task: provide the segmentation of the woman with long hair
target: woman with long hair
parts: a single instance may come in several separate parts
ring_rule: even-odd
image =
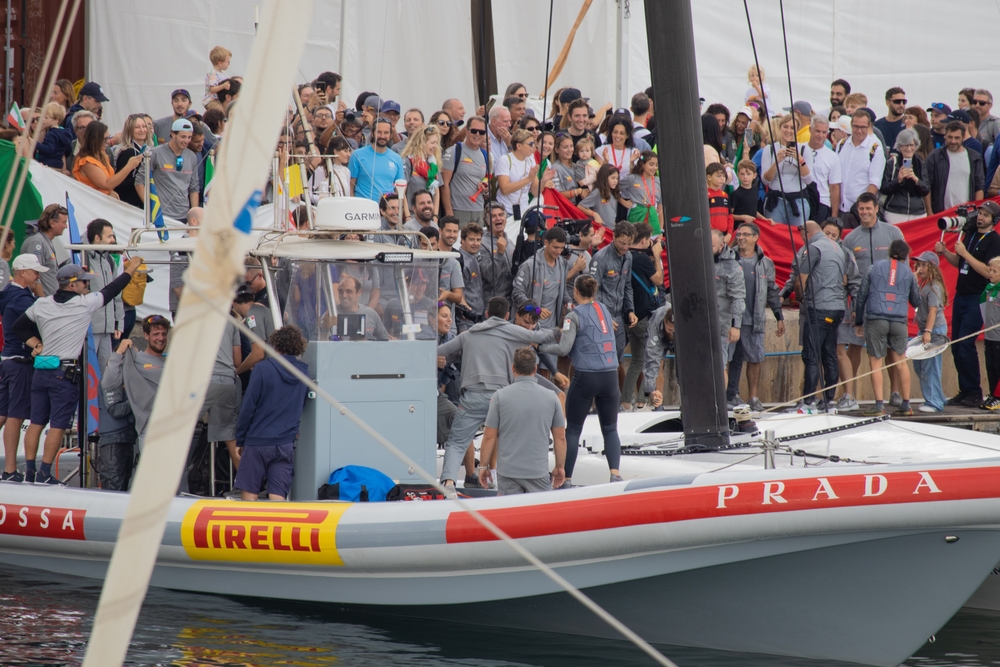
[[[551,99],[551,108],[548,116],[545,120],[545,125],[546,129],[556,130],[560,129],[556,124],[560,122],[563,115],[562,106],[559,98],[563,91],[566,90],[566,86],[555,91]]]
[[[916,274],[920,291],[920,306],[916,311],[915,320],[924,345],[947,343],[947,324],[944,314],[948,299],[948,292],[939,268],[939,259],[934,253],[927,251],[914,258]],[[942,354],[928,359],[914,359],[912,363],[920,381],[921,392],[925,402],[919,409],[920,412],[943,412],[945,405],[945,398],[942,387]]]
[[[154,147],[151,139],[152,131],[147,125],[143,114],[131,114],[126,120],[121,135],[121,140],[114,152],[115,166],[115,173],[120,172],[125,169],[132,158],[137,155],[142,155],[144,151],[150,150]],[[121,201],[142,209],[144,205],[143,198],[139,196],[131,179],[127,178],[114,188]]]
[[[132,156],[121,171],[115,173],[105,150],[108,137],[108,127],[100,121],[92,121],[85,129],[83,139],[79,146],[79,152],[74,162],[72,175],[77,180],[86,185],[114,198],[119,198],[115,188],[129,177],[142,160],[141,154]]]
[[[517,82],[509,84],[502,99],[505,100],[511,97],[517,97],[523,101],[528,100],[528,94],[524,85],[520,83]]]
[[[403,158],[404,174],[407,180],[406,196],[403,202],[403,219],[408,220],[413,209],[413,198],[418,191],[426,189],[432,194],[435,214],[439,211],[440,195],[439,187],[442,183],[439,175],[442,162],[441,155],[441,135],[436,125],[430,125],[414,132],[399,155]]]
[[[705,165],[716,162],[722,162],[721,154],[723,150],[722,137],[717,118],[710,114],[705,114],[701,116],[702,126],[703,140],[705,155]]]
[[[607,132],[604,136],[605,144],[598,148],[595,157],[601,163],[612,164],[622,176],[628,173],[639,156],[639,152],[636,148],[632,136],[632,123],[629,117],[622,115],[614,115],[609,122]]]
[[[598,170],[594,189],[579,203],[578,208],[596,221],[610,229],[614,229],[618,216],[618,204],[627,205],[622,197],[620,187],[620,174],[613,164],[605,163]]]
[[[777,123],[780,134],[769,148],[763,150],[762,165],[762,179],[770,188],[764,208],[765,215],[772,220],[797,227],[802,227],[811,214],[806,188],[812,181],[812,150],[805,150],[807,144],[797,144],[793,116],[789,114],[781,118]]]
[[[958,108],[960,109],[967,110],[971,108],[974,100],[975,88],[962,88],[958,94]]]
[[[631,223],[644,222],[650,225],[653,236],[661,234],[661,223],[663,212],[662,200],[660,188],[660,180],[656,176],[658,168],[658,155],[651,151],[644,151],[632,167],[629,175],[621,179],[621,190],[623,197],[631,202],[627,218]]]
[[[56,102],[62,105],[67,110],[77,102],[76,95],[72,82],[67,79],[58,79],[54,84],[49,100],[51,102]]]
[[[561,132],[555,135],[555,142],[553,168],[555,172],[554,187],[565,197],[574,203],[587,192],[586,188],[580,186],[575,174],[575,165],[572,159],[574,151],[574,145],[571,135]]]
[[[729,128],[729,134],[731,138],[727,146],[727,153],[731,158],[731,163],[737,165],[744,159],[750,159],[758,147],[759,140],[755,135],[755,131],[758,125],[753,116],[754,110],[744,105],[735,115]]]
[[[440,110],[434,112],[430,117],[429,125],[438,129],[440,136],[440,145],[442,152],[456,143],[459,132],[455,126],[447,112]]]

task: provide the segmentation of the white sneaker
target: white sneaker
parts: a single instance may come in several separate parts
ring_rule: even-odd
[[[845,411],[856,410],[859,406],[856,400],[849,394],[844,394],[837,402],[836,407],[838,411]]]
[[[937,413],[943,411],[935,409],[931,406],[924,404],[919,407],[917,411],[924,413]]]

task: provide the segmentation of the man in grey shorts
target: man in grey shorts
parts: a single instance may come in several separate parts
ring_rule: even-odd
[[[481,445],[479,475],[481,485],[485,488],[489,480],[489,463],[494,449],[498,447],[497,484],[500,496],[552,490],[561,486],[565,478],[564,466],[566,450],[565,429],[566,423],[561,404],[554,393],[538,385],[536,381],[537,357],[532,347],[523,347],[515,350],[512,366],[514,382],[495,392],[491,398]],[[554,444],[555,464],[550,481],[548,465],[548,449],[550,432]]]
[[[882,366],[885,357],[891,364],[905,359],[908,334],[907,330],[908,304],[919,307],[920,297],[917,281],[908,265],[909,246],[903,240],[893,240],[889,247],[889,259],[876,261],[862,281],[857,300],[857,312],[855,318],[855,333],[864,336],[872,372],[871,379],[876,402],[874,408],[862,412],[866,416],[876,416],[884,414]],[[909,403],[910,381],[908,364],[904,363],[896,366],[899,372],[899,387],[903,404],[893,413],[897,416],[911,416],[913,413]]]

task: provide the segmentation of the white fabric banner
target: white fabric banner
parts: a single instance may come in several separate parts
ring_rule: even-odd
[[[470,5],[467,0],[365,0],[346,0],[346,12],[340,0],[317,3],[312,21],[302,23],[302,36],[307,41],[296,81],[302,84],[324,71],[336,71],[344,76],[341,99],[351,108],[360,92],[373,91],[400,103],[402,110],[416,106],[429,114],[450,97],[461,98],[470,114],[475,109]],[[254,37],[254,4],[245,0],[178,1],[165,3],[151,0],[92,0],[87,3],[88,78],[100,83],[110,101],[104,104],[104,119],[114,133],[120,130],[128,113],[143,112],[157,118],[171,114],[170,92],[181,87],[191,92],[194,109],[203,111],[204,81],[211,68],[208,52],[218,44],[234,52],[228,75],[243,75]],[[340,52],[342,11],[347,16],[344,60]]]

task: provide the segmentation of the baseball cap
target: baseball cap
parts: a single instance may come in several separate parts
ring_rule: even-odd
[[[188,101],[191,102],[191,96],[189,92],[185,89],[175,89],[171,94],[171,100],[176,97],[180,95],[187,97]]]
[[[993,201],[988,201],[981,204],[979,208],[991,214],[993,220],[997,221],[998,217],[1000,217],[1000,205]]]
[[[563,104],[567,104],[583,97],[580,90],[575,88],[566,88],[560,93],[559,102]]]
[[[832,129],[838,129],[850,135],[852,131],[851,122],[851,116],[843,113],[833,124]]]
[[[871,109],[866,107],[864,107],[858,110],[863,111],[869,116],[870,123],[874,124],[875,120],[876,120],[876,116],[875,112]]]
[[[80,97],[85,96],[91,96],[99,102],[108,102],[109,100],[98,83],[90,81],[84,84],[80,91]]]
[[[810,103],[806,101],[795,101],[791,107],[785,107],[784,111],[795,111],[801,114],[810,116],[814,113]]]
[[[949,121],[959,121],[967,124],[971,122],[971,118],[965,110],[957,109],[948,114],[946,119]]]
[[[745,115],[749,119],[753,119],[754,117],[753,109],[749,106],[742,106],[739,110],[736,115],[741,114]]]
[[[392,100],[385,100],[382,104],[380,109],[380,113],[385,113],[390,112],[401,113],[401,109],[400,105],[396,102]]]
[[[924,251],[924,252],[912,258],[915,261],[926,262],[934,265],[940,267],[940,262],[939,257],[934,252],[930,251]]]
[[[86,272],[81,266],[73,264],[69,264],[58,269],[56,277],[60,285],[67,285],[76,281],[88,281],[96,277],[95,274]]]
[[[48,268],[41,265],[36,255],[31,253],[26,253],[18,256],[13,260],[12,267],[13,271],[24,270],[34,270],[41,273],[49,272]]]
[[[171,132],[178,132],[185,131],[192,132],[193,130],[193,125],[189,120],[185,119],[179,119],[174,121],[171,127]]]
[[[631,113],[629,109],[623,108],[619,108],[614,111],[613,115],[624,115],[631,119]]]
[[[948,114],[952,113],[951,107],[945,103],[936,102],[931,105],[925,110],[931,113],[939,113]]]
[[[377,109],[381,108],[382,102],[381,98],[377,95],[371,95],[366,98],[363,104],[364,107],[369,107]]]

